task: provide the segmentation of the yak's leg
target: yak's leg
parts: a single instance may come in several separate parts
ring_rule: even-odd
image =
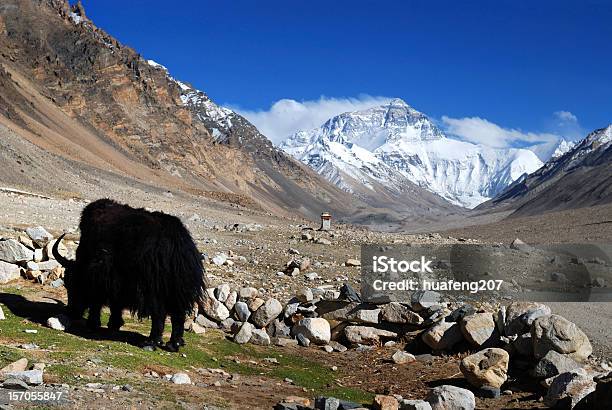
[[[107,325],[110,330],[117,331],[124,325],[124,320],[123,322],[122,315],[123,310],[120,305],[111,304],[110,309],[110,317]]]
[[[101,325],[101,321],[100,316],[101,314],[102,304],[96,303],[92,303],[89,307],[88,319],[87,320],[87,325],[90,329],[94,330],[98,329]]]
[[[167,349],[174,352],[178,352],[180,346],[184,346],[185,344],[183,337],[184,333],[185,313],[181,313],[179,314],[171,314],[172,332],[171,337],[169,341],[166,345]]]
[[[150,336],[142,345],[143,349],[148,350],[155,350],[159,346],[163,345],[162,338],[163,332],[165,324],[166,314],[165,310],[161,309],[158,311],[153,313],[151,317],[152,320]]]

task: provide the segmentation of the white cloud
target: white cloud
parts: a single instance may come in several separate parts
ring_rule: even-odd
[[[578,118],[572,113],[568,111],[556,111],[555,113],[554,111],[554,116],[562,123],[578,123]]]
[[[228,105],[228,107],[246,118],[276,145],[299,130],[308,130],[320,126],[333,116],[346,112],[366,109],[374,106],[383,104],[391,100],[391,98],[362,95],[356,98],[331,98],[322,96],[317,100],[304,101],[300,102],[292,99],[282,99],[276,102],[267,110],[259,110],[255,111],[242,109],[239,107]]]
[[[442,120],[447,132],[460,138],[461,139],[475,143],[498,148],[504,148],[516,146],[529,146],[537,144],[555,142],[559,140],[560,136],[552,133],[545,133],[525,132],[519,129],[505,128],[480,117],[451,118],[443,115]]]

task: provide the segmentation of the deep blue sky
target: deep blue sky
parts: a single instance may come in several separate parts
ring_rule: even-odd
[[[278,99],[314,100],[323,95],[331,97],[352,97],[363,93],[376,96],[401,97],[416,108],[436,118],[478,116],[506,127],[532,131],[546,131],[554,111],[572,111],[586,131],[612,122],[612,1],[489,1],[329,1],[270,1],[264,0],[218,1],[83,0],[86,12],[97,25],[149,58],[167,66],[176,78],[190,82],[205,91],[219,103],[238,105],[249,110],[266,109]]]

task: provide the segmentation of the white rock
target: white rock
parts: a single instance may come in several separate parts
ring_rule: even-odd
[[[23,371],[7,372],[2,375],[5,379],[11,378],[20,380],[30,385],[39,385],[43,383],[43,372],[40,370],[25,370]]]
[[[551,308],[541,303],[520,301],[511,303],[505,310],[505,323],[504,332],[506,336],[511,336],[518,335],[529,332],[530,327],[534,320],[542,316],[551,315]]]
[[[233,309],[236,302],[238,296],[236,291],[231,291],[227,297],[227,298],[224,303],[224,304],[227,308],[227,309],[231,311]]]
[[[437,323],[422,334],[422,339],[428,346],[434,350],[445,350],[450,349],[455,345],[463,340],[463,336],[461,332],[459,324],[451,322],[442,321]]]
[[[47,319],[47,326],[55,330],[58,330],[63,331],[68,327],[70,326],[70,321],[69,317],[63,314],[61,314],[55,317],[51,317]]]
[[[227,299],[230,293],[231,289],[229,284],[221,284],[215,288],[214,294],[216,298],[219,302],[224,303]]]
[[[267,325],[275,319],[282,312],[283,308],[281,303],[277,299],[271,298],[266,300],[264,304],[258,308],[252,316],[251,319],[252,322],[259,327],[263,327]]]
[[[47,260],[49,261],[39,262],[37,263],[39,270],[44,271],[49,271],[62,266],[55,260]]]
[[[249,309],[247,304],[245,302],[239,301],[234,305],[234,309],[237,317],[239,321],[244,322],[248,321],[248,320],[251,315],[250,309]]]
[[[250,299],[254,298],[258,296],[259,292],[256,288],[252,287],[244,287],[239,290],[239,298],[242,299]]]
[[[220,266],[224,265],[227,261],[227,255],[223,254],[225,253],[221,253],[216,255],[211,259],[212,263],[218,266]]]
[[[432,291],[417,291],[412,294],[411,299],[411,306],[414,311],[419,312],[430,307],[435,305],[439,305],[441,300],[441,296],[439,293]]]
[[[310,301],[313,300],[313,293],[310,287],[303,287],[297,291],[295,296],[300,302],[305,303]]]
[[[16,279],[20,278],[20,267],[16,265],[2,261],[0,261],[0,284],[4,284]]]
[[[496,325],[494,319],[493,314],[489,313],[474,313],[463,318],[460,323],[461,332],[468,342],[474,346],[479,347],[486,343],[492,343],[496,329]]]
[[[243,344],[248,343],[252,336],[253,330],[255,330],[255,328],[253,324],[246,322],[241,326],[239,330],[234,336],[234,340],[236,343]]]
[[[428,401],[420,400],[411,400],[405,399],[401,401],[400,402],[400,410],[432,410],[432,408]]]
[[[533,322],[531,332],[535,357],[539,359],[545,356],[550,350],[554,350],[561,354],[565,354],[576,360],[581,361],[587,358],[592,352],[592,346],[586,334],[573,323],[562,317],[554,314],[553,315],[543,316],[538,318]]]
[[[469,390],[449,385],[444,385],[433,388],[428,397],[427,400],[431,406],[432,410],[473,410],[476,404],[474,394]]]
[[[46,231],[44,227],[39,226],[37,227],[30,227],[26,229],[26,233],[34,243],[38,245],[40,248],[44,247],[47,243],[53,239],[53,235]]]
[[[416,360],[415,356],[410,353],[406,352],[402,350],[398,350],[392,355],[392,359],[394,363],[399,364],[403,364],[413,362]]]
[[[325,344],[331,341],[331,328],[329,323],[326,319],[320,318],[303,318],[294,327],[292,331],[296,335],[300,333],[314,344]]]
[[[365,326],[347,326],[344,330],[346,338],[350,343],[355,344],[377,344],[381,338],[397,338],[397,333],[381,329]]]
[[[0,307],[0,320],[5,320],[6,318],[1,306]]]
[[[219,322],[225,319],[230,315],[229,311],[224,304],[223,304],[207,292],[204,296],[202,306],[205,314],[210,318],[218,322]]]
[[[191,380],[189,376],[185,373],[175,373],[177,374],[173,374],[171,378],[171,382],[175,384],[191,384]]]
[[[253,328],[251,337],[249,341],[251,344],[267,346],[270,345],[271,341],[269,336],[265,330],[263,329],[254,329]]]
[[[5,240],[0,240],[0,261],[2,261],[13,264],[33,260],[34,252],[14,239],[9,239]]]

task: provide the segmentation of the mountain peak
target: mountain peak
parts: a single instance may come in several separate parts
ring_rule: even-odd
[[[394,106],[409,107],[409,106],[405,101],[400,98],[393,98],[393,99],[389,101],[388,105],[390,106]]]

